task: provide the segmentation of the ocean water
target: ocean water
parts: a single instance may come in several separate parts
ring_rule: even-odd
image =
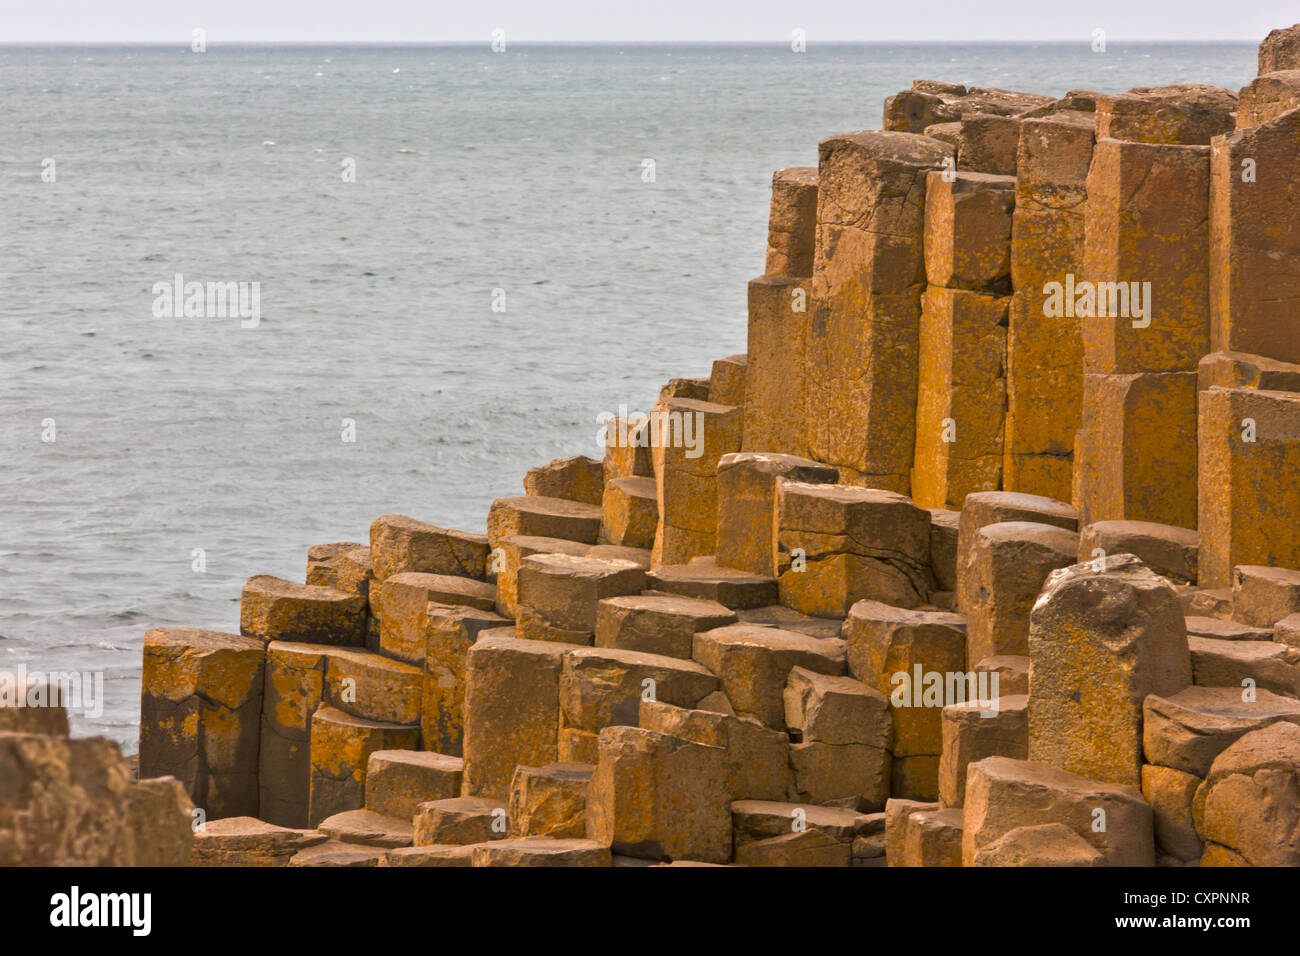
[[[706,375],[713,359],[745,350],[747,281],[762,271],[770,174],[777,167],[815,164],[817,141],[833,133],[879,127],[883,98],[921,77],[1047,93],[1198,81],[1238,89],[1256,72],[1253,44],[1112,46],[1103,54],[1082,46],[812,46],[802,55],[783,47],[690,45],[453,47],[211,46],[205,54],[162,47],[0,47],[0,667],[102,672],[106,704],[98,719],[74,714],[74,732],[107,734],[135,751],[142,634],[165,624],[237,630],[241,582],[257,572],[301,579],[309,544],[367,538],[370,520],[387,511],[479,531],[492,498],[519,493],[526,468],[569,454],[599,455],[597,415],[623,406],[646,411],[668,377]],[[156,318],[154,285],[184,281],[260,283],[260,325],[245,329],[239,318]]]

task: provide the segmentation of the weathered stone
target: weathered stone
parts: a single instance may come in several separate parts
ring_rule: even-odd
[[[905,823],[903,866],[912,867],[960,867],[962,863],[962,827],[963,817],[961,809],[944,809],[940,810],[919,810],[908,814]]]
[[[507,838],[509,831],[508,811],[505,803],[492,799],[473,797],[460,797],[432,801],[418,805],[413,823],[413,843],[418,847],[452,845],[469,845]]]
[[[313,650],[321,655],[324,663],[324,679],[323,698],[325,702],[347,713],[369,720],[406,725],[418,725],[421,717],[421,671],[417,667],[366,651],[298,644],[298,651],[309,653]]]
[[[1209,146],[1178,146],[1100,139],[1095,148],[1088,178],[1083,279],[1095,285],[1083,288],[1066,310],[1083,316],[1085,371],[1100,374],[1190,371],[1209,349],[1209,266],[1208,233],[1204,226],[1209,213]]]
[[[309,547],[307,561],[305,583],[312,586],[338,587],[338,573],[337,562],[340,557],[359,549],[368,551],[368,547],[359,542],[336,542]]]
[[[969,865],[989,867],[1099,867],[1106,864],[1100,852],[1068,826],[1061,823],[1046,823],[1037,825],[1017,827],[1007,831],[1000,837],[978,850]]]
[[[818,171],[816,167],[793,167],[777,170],[773,173],[764,274],[771,276],[794,277],[808,277],[812,276],[817,217]]]
[[[524,477],[523,484],[526,495],[565,499],[600,506],[604,488],[604,472],[603,463],[585,456],[573,456],[566,458],[553,460],[546,465],[530,469]]]
[[[1002,116],[990,114],[971,113],[961,116],[956,160],[959,169],[1000,176],[1015,177],[1021,119],[1013,116]]]
[[[719,863],[730,862],[732,846],[731,817],[726,789],[725,750],[634,727],[614,726],[601,730],[597,768],[590,784],[586,813],[588,837],[622,855],[652,859],[686,859]]]
[[[1300,698],[1300,668],[1294,666],[1294,655],[1289,647],[1270,641],[1244,641],[1189,637],[1188,641],[1194,683],[1206,687],[1259,687],[1274,693]]]
[[[1197,834],[1209,844],[1221,846],[1243,858],[1247,865],[1300,867],[1300,726],[1290,723],[1277,723],[1247,734],[1223,751],[1216,759],[1194,799],[1193,810]]]
[[[466,661],[469,650],[479,638],[509,623],[508,619],[494,613],[469,607],[448,605],[429,602],[420,618],[420,626],[425,638],[421,714],[421,730],[424,747],[442,754],[457,755],[461,753],[463,740]],[[515,637],[514,629],[509,627],[506,636]]]
[[[929,284],[953,289],[965,289],[994,294],[1005,294],[1010,291],[1010,259],[1012,216],[1015,200],[1015,175],[989,175],[984,173],[964,171],[956,173],[932,172],[927,175],[924,241],[925,268]]]
[[[942,592],[956,592],[956,586],[960,511],[940,509],[928,509],[931,516],[930,557],[931,568],[938,590]]]
[[[1089,410],[1084,442],[1089,460],[1082,464],[1081,511],[1086,522],[1132,519],[1192,528],[1197,520],[1196,372],[1116,374],[1088,374],[1084,376],[1085,407]]]
[[[719,680],[702,665],[693,661],[636,651],[607,648],[580,648],[565,655],[559,691],[562,725],[596,734],[606,726],[620,725],[637,726],[640,703],[644,700],[657,700],[680,707],[693,708],[706,696],[719,688]]]
[[[927,774],[912,773],[913,779],[931,778],[924,787],[927,800],[937,796],[938,757],[942,749],[941,715],[943,705],[966,700],[970,687],[966,672],[966,629],[963,617],[947,612],[909,611],[870,601],[862,601],[853,606],[844,627],[849,673],[889,698],[893,721],[893,753],[896,758],[929,757]],[[895,780],[894,793],[902,796]]]
[[[939,767],[939,800],[943,807],[961,807],[965,797],[967,766],[988,757],[998,756],[1019,759],[1028,759],[1029,734],[1028,725],[1028,696],[1023,694],[1006,694],[989,701],[976,700],[946,705],[942,710],[942,748]]]
[[[656,405],[657,420],[652,420],[651,427],[659,429],[651,445],[657,488],[658,520],[653,555],[653,564],[678,564],[695,557],[713,554],[715,550],[718,518],[717,493],[717,464],[722,455],[740,451],[744,417],[743,408],[678,397]]]
[[[1289,615],[1300,611],[1300,572],[1288,568],[1257,565],[1239,565],[1233,568],[1232,578],[1234,614],[1238,620],[1253,626],[1267,628]]]
[[[477,867],[490,866],[517,867],[607,867],[613,865],[609,847],[588,839],[559,839],[547,836],[531,836],[493,842],[476,846],[473,851],[473,865]]]
[[[321,705],[312,716],[310,743],[310,779],[308,821],[312,826],[337,813],[364,807],[366,768],[370,754],[380,750],[414,749],[418,746],[419,728],[369,720],[351,715],[328,705]]]
[[[375,519],[370,528],[370,553],[375,581],[382,581],[394,574],[409,571],[469,577],[481,580],[485,577],[488,543],[484,535],[440,528],[402,515],[388,514]]]
[[[456,797],[462,792],[463,762],[460,758],[432,752],[391,750],[371,752],[367,763],[365,793],[365,809],[384,816],[412,820],[420,803]]]
[[[722,565],[772,577],[777,573],[774,513],[778,482],[783,479],[805,483],[834,483],[838,478],[838,470],[798,456],[750,452],[723,455],[717,466],[718,505],[717,562]]]
[[[971,572],[976,536],[984,526],[1007,521],[1032,522],[1052,525],[1074,531],[1078,525],[1078,516],[1074,509],[1063,502],[1041,496],[1012,492],[989,491],[969,495],[962,505],[956,554],[955,588],[958,608],[964,611],[975,605],[978,598],[978,590]]]
[[[587,556],[592,549],[592,545],[555,538],[519,535],[503,538],[492,553],[496,574],[496,598],[495,605],[497,612],[513,619],[518,616],[518,571],[523,559],[536,554],[566,554],[576,556]]]
[[[614,561],[628,561],[638,566],[644,571],[649,571],[652,563],[652,550],[647,548],[637,548],[610,544],[594,546],[587,552],[586,556],[595,560]]]
[[[304,585],[267,575],[258,575],[247,580],[241,596],[240,634],[258,638],[264,643],[276,640],[348,646],[364,645],[365,640],[366,598],[331,588]]]
[[[1096,102],[1097,137],[1157,144],[1208,145],[1213,137],[1233,129],[1238,95],[1228,90],[1203,84],[1180,84],[1160,87],[1135,87],[1126,93],[1100,95]]]
[[[409,819],[386,816],[367,809],[359,809],[337,813],[320,822],[317,828],[332,839],[351,844],[389,849],[412,845],[413,829]]]
[[[754,842],[805,830],[817,830],[825,833],[837,842],[847,846],[853,843],[856,838],[883,834],[885,827],[885,813],[863,814],[847,809],[758,800],[742,800],[731,803],[731,809],[735,846],[739,848]]]
[[[959,120],[963,115],[971,113],[1005,116],[1014,116],[1036,108],[1048,106],[1054,102],[1052,97],[993,88],[967,87],[958,84],[918,79],[911,88],[885,99],[883,129],[917,133],[934,124]]]
[[[929,286],[922,297],[915,453],[911,477],[912,496],[920,507],[960,507],[968,493],[997,490],[1001,483],[1005,402],[1005,373],[1007,297]]]
[[[647,573],[646,588],[667,594],[712,601],[734,610],[758,608],[778,603],[778,584],[774,578],[719,565],[712,558],[679,565],[658,565]]]
[[[736,615],[740,623],[772,627],[799,632],[814,637],[839,637],[841,632],[842,619],[837,617],[814,617],[781,605],[770,605],[763,607],[737,610]]]
[[[513,536],[548,537],[595,545],[600,531],[601,507],[593,504],[537,495],[526,495],[497,499],[491,504],[487,520],[488,540],[493,549],[500,547],[505,540]]]
[[[688,659],[692,656],[694,633],[736,623],[737,614],[715,601],[671,595],[633,595],[603,599],[598,603],[595,646],[605,648],[613,648]]]
[[[864,744],[883,750],[889,749],[892,738],[891,721],[888,701],[881,692],[852,677],[827,675],[796,666],[791,671],[783,695],[786,725],[799,733],[801,741],[829,744]]]
[[[1258,52],[1258,73],[1262,75],[1282,70],[1300,69],[1300,24],[1289,27],[1272,30],[1260,44]]]
[[[694,638],[693,658],[721,679],[723,689],[738,715],[754,717],[766,726],[776,729],[784,728],[784,689],[792,667],[803,667],[818,673],[836,675],[843,673],[845,642],[836,638],[815,638],[796,632],[776,628],[738,624],[697,633]]]
[[[639,709],[639,726],[644,729],[723,749],[726,786],[730,799],[785,800],[792,792],[789,740],[784,733],[764,727],[755,720],[701,709],[690,709],[655,700],[642,700]]]
[[[885,834],[881,833],[872,836],[854,838],[852,845],[851,867],[883,867],[887,865],[886,852],[886,839]]]
[[[625,477],[610,480],[605,487],[602,508],[602,539],[617,545],[649,549],[653,547],[658,519],[657,488],[652,477]]]
[[[133,784],[117,745],[105,738],[71,739],[38,734],[0,733],[0,830],[0,866],[122,866],[132,864],[136,839],[131,830],[130,793]]]
[[[887,749],[860,743],[833,744],[817,741],[806,741],[790,745],[790,763],[793,770],[795,798],[806,803],[834,805],[861,811],[877,811],[883,808],[891,792],[892,757]]]
[[[67,705],[90,704],[81,693],[81,689],[74,683],[64,684],[52,676],[48,679],[27,674],[21,667],[18,671],[0,670],[0,732],[44,734],[65,737],[70,736]],[[142,696],[150,693],[147,676],[142,683]],[[146,637],[146,668],[148,665],[148,638]]]
[[[258,762],[259,817],[273,824],[294,828],[307,827],[310,776],[310,731],[312,715],[325,696],[326,649],[320,645],[301,645],[289,642],[273,642],[266,647],[264,694]]]
[[[471,867],[475,845],[470,845],[441,845],[400,847],[389,851],[378,866],[399,867]]]
[[[1295,648],[1300,649],[1300,613],[1290,614],[1278,621],[1274,628],[1273,639],[1279,643]]]
[[[541,767],[517,766],[512,782],[509,806],[510,836],[545,836],[570,839],[584,839],[586,834],[585,811],[587,790],[595,768],[590,763],[551,763]]]
[[[923,239],[924,175],[951,158],[951,148],[935,140],[906,133],[866,131],[830,137],[819,144],[818,229],[813,281],[814,312],[808,335],[805,427],[809,438],[809,457],[840,467],[841,480],[907,493],[914,454],[915,408],[918,362],[919,293],[924,282]]]
[[[1161,765],[1203,778],[1208,775],[1213,762],[1221,752],[1245,734],[1280,721],[1300,724],[1300,702],[1262,690],[1255,691],[1252,700],[1247,700],[1239,687],[1211,687],[1191,686],[1171,696],[1150,695],[1143,703],[1143,747],[1147,763]]]
[[[606,482],[623,477],[653,477],[653,468],[650,452],[649,419],[643,415],[610,418],[604,425],[604,435],[605,455],[603,461],[603,474]]]
[[[1236,116],[1236,129],[1240,130],[1260,125],[1300,106],[1300,70],[1291,69],[1258,76],[1239,92]]]
[[[1196,833],[1192,811],[1193,797],[1202,780],[1194,775],[1166,767],[1147,764],[1141,769],[1141,786],[1143,797],[1152,807],[1156,843],[1162,851],[1184,862],[1199,860],[1204,848]]]
[[[743,451],[807,455],[807,433],[805,428],[806,346],[809,326],[813,313],[809,301],[811,280],[799,278],[764,276],[750,281],[748,288],[748,317],[746,397],[742,442]]]
[[[329,838],[318,831],[280,827],[249,816],[240,816],[207,821],[195,831],[189,861],[190,866],[286,866],[290,858],[301,850],[323,843]]]
[[[1199,584],[1209,589],[1230,586],[1232,567],[1242,565],[1267,565],[1300,569],[1300,534],[1292,517],[1300,511],[1300,485],[1292,479],[1300,468],[1300,395],[1281,392],[1212,388],[1198,394],[1199,500],[1198,530],[1201,538],[1198,559]]]
[[[1045,288],[1049,282],[1065,283],[1067,275],[1079,273],[1083,258],[1086,179],[1094,147],[1094,115],[1069,111],[1023,121],[1018,148],[1016,200],[1012,231],[1011,273],[1015,293],[1009,307],[1007,342],[1007,413],[1004,443],[1003,488],[1066,500],[1071,495],[1073,438],[1082,421],[1082,385],[1079,373],[1083,357],[1080,319],[1045,315]]]
[[[818,828],[786,834],[745,844],[736,850],[735,862],[739,865],[761,867],[848,867],[851,863],[852,853],[850,844],[838,842]]]
[[[291,858],[286,865],[290,867],[376,867],[384,860],[388,851],[379,847],[369,847],[331,840],[300,851]]]
[[[1033,609],[1029,638],[1032,677],[1029,705],[1029,759],[1103,782],[1138,786],[1142,761],[1142,705],[1148,694],[1173,695],[1192,683],[1184,618],[1171,585],[1130,555],[1107,557],[1102,568],[1086,563],[1053,572]]]
[[[645,571],[632,562],[557,554],[540,554],[527,557],[521,561],[518,581],[519,631],[521,638],[591,645],[596,630],[598,602],[605,598],[638,593],[646,585]]]
[[[885,810],[885,828],[887,865],[894,867],[904,866],[907,823],[908,817],[913,813],[927,811],[936,811],[940,809],[938,803],[896,798],[888,801]]]
[[[1291,320],[1293,303],[1300,295],[1300,276],[1288,265],[1300,252],[1300,230],[1294,229],[1288,197],[1300,186],[1300,110],[1290,110],[1260,125],[1214,138],[1211,148],[1210,209],[1210,294],[1211,340],[1210,351],[1231,350],[1262,355],[1292,363],[1300,362],[1300,331]]]
[[[131,782],[127,792],[127,811],[129,830],[133,838],[131,866],[179,867],[188,865],[194,838],[194,805],[181,782],[171,776]]]
[[[1100,853],[1107,866],[1153,866],[1155,859],[1152,812],[1136,787],[1096,782],[1059,769],[1033,762],[994,756],[970,765],[963,809],[963,865],[972,865],[978,853],[1016,828],[1061,822]],[[1104,829],[1093,826],[1104,818]]]
[[[468,651],[466,671],[463,796],[486,797],[506,801],[516,765],[539,766],[557,761],[557,735],[559,723],[559,686],[564,655],[575,647],[553,642],[483,637]]]
[[[172,776],[179,780],[195,802],[211,818],[257,814],[260,722],[263,703],[265,650],[261,639],[188,628],[161,628],[145,634],[141,682],[140,767],[142,778]],[[24,720],[31,732],[66,731],[66,713],[49,728]],[[20,729],[16,724],[6,727],[4,715],[18,709],[4,708],[0,710],[0,729]],[[61,710],[43,709],[40,713],[61,714]]]
[[[1198,390],[1203,391],[1213,387],[1255,389],[1296,392],[1300,390],[1300,365],[1249,353],[1229,351],[1216,351],[1203,356],[1198,363]]]
[[[781,603],[809,615],[844,616],[857,600],[872,599],[908,608],[924,603],[934,587],[929,565],[931,515],[901,495],[889,491],[840,485],[814,484],[780,480],[777,487],[775,518]]]
[[[1190,615],[1185,617],[1185,621],[1189,637],[1193,636],[1224,640],[1268,641],[1273,639],[1273,631],[1268,628],[1262,628],[1214,618]]]
[[[683,398],[700,401],[708,401],[708,393],[710,382],[708,378],[672,378],[660,390],[656,403],[662,403],[670,399]]]
[[[371,595],[371,607],[379,622],[381,651],[385,654],[408,663],[419,665],[423,662],[426,646],[426,633],[423,622],[427,606],[431,601],[441,605],[462,605],[489,612],[495,607],[496,589],[492,584],[468,578],[420,572],[399,572],[376,584]]]
[[[968,659],[971,664],[994,655],[1024,655],[1029,653],[1030,612],[1051,572],[1075,564],[1078,550],[1078,535],[1072,531],[1044,523],[1011,521],[993,524],[980,529],[974,537],[969,560],[969,581],[974,601],[966,607]]]
[[[1134,554],[1153,571],[1179,584],[1195,583],[1197,575],[1197,560],[1198,538],[1196,531],[1185,528],[1145,521],[1113,520],[1095,522],[1085,526],[1079,534],[1078,563],[1098,560],[1112,554]]]

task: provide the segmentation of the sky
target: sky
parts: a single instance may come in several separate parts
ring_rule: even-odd
[[[1054,3],[1049,0],[727,0],[459,0],[97,0],[0,0],[0,43],[175,42],[188,46],[193,29],[205,29],[209,44],[244,41],[319,42],[490,42],[493,29],[501,29],[508,42],[681,41],[789,42],[793,29],[804,29],[809,47],[819,42],[969,42],[1088,41],[1096,28],[1104,29],[1109,43],[1149,41],[1259,41],[1272,29],[1300,20],[1300,6],[1280,0],[1248,0],[1245,4],[1210,0],[1090,0],[1086,3]]]

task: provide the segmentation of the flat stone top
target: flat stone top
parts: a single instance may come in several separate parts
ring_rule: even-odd
[[[665,615],[695,618],[736,618],[736,613],[719,603],[709,599],[675,595],[659,594],[642,594],[613,597],[602,599],[599,604],[622,609],[647,612]]]
[[[430,620],[447,619],[457,621],[468,619],[499,623],[503,625],[512,624],[511,620],[495,612],[462,604],[449,604],[431,600],[426,603],[424,614],[426,622]]]
[[[385,514],[374,520],[371,526],[372,542],[376,532],[386,529],[399,530],[408,532],[453,537],[468,541],[486,544],[487,540],[486,535],[444,528],[400,514]]]
[[[202,655],[224,651],[260,653],[264,645],[260,639],[241,635],[202,629],[179,627],[154,628],[146,633],[144,643],[146,649],[173,648]]]
[[[1189,636],[1193,636],[1225,640],[1271,641],[1272,631],[1266,628],[1261,628],[1215,618],[1193,615],[1187,615],[1185,621]]]
[[[506,804],[500,801],[483,797],[456,797],[424,802],[418,805],[417,813],[433,813],[475,815],[490,815],[498,809],[507,809]]]
[[[932,524],[941,527],[950,528],[954,530],[958,528],[960,517],[960,512],[952,509],[927,509],[931,517]]]
[[[522,495],[497,499],[492,503],[494,508],[498,506],[531,513],[562,517],[599,518],[601,514],[601,506],[573,500],[537,495]]]
[[[1032,541],[1062,550],[1072,555],[1077,553],[1079,536],[1077,532],[1057,525],[1031,521],[1005,521],[982,526],[978,532],[978,538],[997,541],[1014,540]]]
[[[336,542],[310,546],[308,550],[308,561],[315,561],[325,560],[359,548],[368,548],[368,545],[364,545],[358,542]]]
[[[487,636],[488,632],[483,632],[467,654],[474,656],[481,656],[487,654],[514,654],[535,657],[561,658],[567,653],[578,646],[566,643],[499,636]]]
[[[422,673],[421,668],[383,655],[360,648],[282,641],[272,641],[266,645],[267,659],[293,664],[301,668],[315,666],[322,660],[378,669],[396,674],[417,675]]]
[[[1277,722],[1260,729],[1248,732],[1228,747],[1217,757],[1212,765],[1208,779],[1212,783],[1232,773],[1251,773],[1256,770],[1267,768],[1278,770],[1287,769],[1293,774],[1300,773],[1300,726],[1289,722]]]
[[[331,587],[311,585],[290,581],[272,575],[256,575],[247,579],[243,589],[245,593],[251,591],[272,596],[331,603],[360,601],[359,597]]]
[[[1244,583],[1244,579],[1260,579],[1276,585],[1300,588],[1300,571],[1281,567],[1250,565],[1238,565],[1233,567],[1234,579],[1237,583]]]
[[[1193,653],[1211,654],[1246,662],[1255,662],[1267,660],[1277,660],[1287,663],[1287,646],[1268,640],[1225,640],[1188,635],[1189,650]]]
[[[254,849],[279,847],[287,850],[323,842],[328,837],[316,831],[283,827],[269,823],[253,817],[244,816],[224,818],[208,821],[195,834],[196,844],[211,843],[228,850]]]
[[[806,652],[828,659],[842,662],[845,651],[845,642],[838,638],[819,638],[795,631],[757,625],[735,624],[697,633],[694,637],[697,649],[701,641],[720,645],[761,647],[775,651],[789,650]]]
[[[721,415],[727,414],[736,410],[736,406],[726,405],[693,398],[675,396],[661,399],[658,404],[659,412],[684,411],[699,412],[704,414]]]
[[[707,668],[695,661],[640,651],[617,648],[593,647],[580,647],[571,651],[566,655],[565,662],[566,673],[572,668],[579,667],[592,663],[611,662],[621,666],[631,667],[657,668],[663,670],[688,671],[714,680],[714,675]]]
[[[661,581],[675,581],[753,583],[772,583],[773,578],[708,562],[694,562],[683,565],[661,565],[651,569],[650,576]]]
[[[530,555],[523,558],[521,562],[521,570],[525,568],[548,574],[569,577],[601,577],[616,573],[643,570],[639,564],[627,560],[594,558],[587,556],[555,553]]]
[[[1160,523],[1131,520],[1108,520],[1096,522],[1085,526],[1085,532],[1112,540],[1124,538],[1145,538],[1167,540],[1183,546],[1195,548],[1198,546],[1198,531]]]
[[[1007,712],[1021,713],[1027,711],[1029,696],[1023,695],[1004,695],[999,697],[994,701],[971,700],[945,705],[942,710],[946,713],[951,711],[957,716],[968,714],[978,714],[992,710],[998,713]]]
[[[782,605],[767,605],[757,608],[736,610],[736,616],[740,623],[782,628],[797,631],[818,637],[836,637],[841,635],[843,620],[839,618],[814,617]]]
[[[963,511],[970,508],[987,509],[992,513],[997,513],[1016,510],[1031,513],[1049,514],[1077,520],[1077,511],[1066,503],[1047,497],[1018,492],[996,491],[987,492],[974,492],[967,495],[963,503]]]
[[[781,483],[780,488],[786,496],[797,495],[813,497],[845,504],[865,503],[870,504],[893,504],[903,502],[912,505],[912,500],[906,496],[890,491],[843,484],[821,484],[786,480]]]
[[[1014,191],[1017,181],[1015,176],[1002,175],[964,170],[956,172],[955,178],[951,181],[952,193],[962,193],[984,191]],[[998,117],[980,116],[979,119],[996,119],[1013,122],[1020,122],[1012,117]],[[943,170],[929,174],[942,176]],[[973,117],[963,117],[964,121]]]
[[[1060,126],[1067,126],[1083,130],[1094,131],[1096,127],[1096,118],[1094,113],[1075,110],[1062,110],[1048,115],[1023,119],[1026,126],[1041,124]]]
[[[501,543],[502,547],[517,549],[520,555],[556,553],[580,555],[586,555],[593,546],[584,543],[543,536],[513,535],[502,539]]]
[[[925,167],[938,165],[944,158],[952,155],[952,148],[932,138],[919,134],[893,131],[868,130],[833,135],[819,141],[819,157],[823,158],[832,151],[842,148],[850,148],[870,153],[879,160],[892,163]]]
[[[629,561],[637,565],[644,570],[649,570],[652,552],[648,549],[644,549],[618,545],[597,545],[592,547],[587,556],[594,559]]]
[[[405,725],[376,721],[351,715],[329,705],[320,705],[312,715],[312,723],[330,724],[360,729],[407,730],[419,730],[417,725]]]
[[[965,615],[949,612],[899,608],[869,599],[864,599],[855,603],[850,609],[848,619],[906,624],[914,626],[927,625],[937,625],[965,630],[966,620]]]
[[[968,768],[968,778],[977,772],[988,778],[1007,783],[1019,784],[1023,786],[1072,793],[1081,796],[1093,794],[1106,794],[1145,804],[1138,787],[1094,781],[1053,766],[1021,759],[1002,757],[990,757],[970,764]]]
[[[806,458],[794,455],[762,452],[737,452],[724,455],[719,459],[717,467],[719,472],[735,468],[744,468],[772,474],[782,474],[800,470],[826,475],[826,481],[834,482],[838,477],[838,468]]]
[[[798,167],[789,167],[776,170],[773,174],[773,181],[802,186],[816,186],[818,182],[818,168],[814,166],[802,166]]]
[[[372,752],[369,758],[368,768],[373,764],[406,765],[441,771],[455,772],[463,769],[463,758],[427,751],[405,750],[382,750]]]
[[[519,771],[533,778],[546,778],[564,781],[583,781],[590,780],[596,768],[593,764],[568,761],[551,763],[538,767],[519,766]]]
[[[1253,726],[1261,721],[1289,717],[1300,719],[1300,700],[1276,694],[1263,689],[1255,689],[1256,700],[1249,702],[1243,701],[1241,687],[1208,687],[1192,685],[1169,697],[1149,695],[1144,699],[1143,707],[1200,733],[1216,732],[1226,728],[1240,728]]]
[[[732,802],[731,807],[732,817],[768,817],[782,821],[787,830],[797,811],[803,811],[805,821],[812,827],[855,831],[869,826],[869,816],[851,810],[822,806],[745,799]]]
[[[412,821],[385,815],[364,808],[339,812],[325,819],[317,826],[321,832],[337,838],[353,837],[353,842],[362,839],[382,838],[386,836],[398,839],[410,840],[413,828]]]
[[[378,586],[382,589],[397,584],[434,591],[462,594],[481,594],[485,589],[495,596],[494,586],[489,583],[464,576],[440,574],[428,572],[405,571],[389,576]]]

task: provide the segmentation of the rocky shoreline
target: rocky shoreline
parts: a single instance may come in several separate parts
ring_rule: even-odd
[[[1239,92],[1194,84],[1053,97],[922,80],[886,100],[881,130],[834,135],[820,142],[818,166],[774,173],[765,273],[750,283],[747,351],[714,362],[710,378],[670,380],[646,420],[610,419],[603,462],[576,455],[528,471],[521,495],[495,500],[479,535],[394,514],[375,519],[368,539],[310,548],[303,584],[258,574],[243,587],[239,634],[166,627],[145,635],[138,775],[109,741],[71,738],[60,707],[0,708],[0,863],[199,866],[1300,866],[1300,421],[1300,212],[1300,25],[1271,33],[1259,49],[1259,76]]]

